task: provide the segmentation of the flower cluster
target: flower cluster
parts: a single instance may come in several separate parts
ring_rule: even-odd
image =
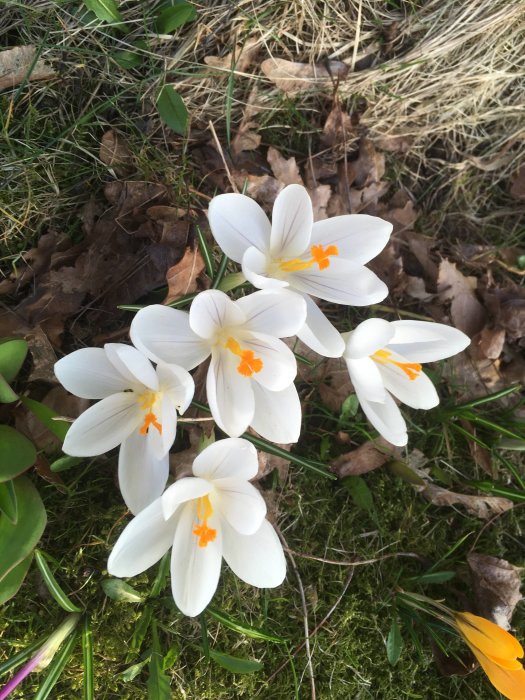
[[[133,345],[116,344],[78,350],[56,363],[56,376],[69,391],[86,399],[100,399],[76,420],[65,437],[64,452],[79,456],[99,455],[119,445],[119,482],[124,500],[135,517],[125,528],[109,557],[108,570],[116,576],[134,576],[154,564],[172,547],[172,591],[177,606],[187,615],[197,615],[207,606],[218,584],[222,558],[242,580],[259,587],[275,587],[283,581],[286,569],[282,546],[266,515],[265,499],[249,481],[257,474],[257,455],[250,443],[240,437],[249,427],[272,443],[295,443],[301,431],[301,404],[294,383],[297,372],[295,355],[281,339],[295,336],[322,357],[343,357],[364,414],[379,433],[395,445],[407,445],[407,427],[393,397],[414,408],[432,408],[439,400],[433,383],[423,372],[421,363],[443,359],[464,350],[470,340],[460,331],[438,323],[369,319],[342,335],[323,313],[314,299],[350,306],[364,306],[380,302],[389,294],[386,285],[365,265],[387,245],[392,227],[388,222],[368,215],[341,216],[314,223],[310,197],[303,187],[290,184],[276,198],[271,224],[263,210],[252,199],[240,194],[218,195],[208,207],[212,235],[227,256],[241,265],[244,276],[258,291],[234,300],[215,288],[196,295],[188,312],[159,305],[148,306],[137,313],[129,331]],[[193,476],[180,479],[166,489],[169,475],[169,451],[175,439],[177,419],[191,404],[195,387],[189,372],[209,359],[206,386],[208,404],[216,425],[228,436],[203,450],[193,464]]]

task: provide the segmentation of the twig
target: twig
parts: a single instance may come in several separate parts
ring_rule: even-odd
[[[209,127],[219,154],[223,163],[228,179],[232,188],[235,193],[238,193],[238,189],[233,179],[224,156],[224,154],[216,133],[213,124],[211,120],[209,122]]]
[[[328,564],[346,567],[354,567],[376,563],[390,558],[401,557],[405,557],[418,559],[422,560],[422,557],[416,553],[406,552],[402,552],[390,553],[373,559],[352,561],[342,561],[326,559],[324,558],[295,551],[285,546],[285,550],[288,554],[311,560],[317,561]]]

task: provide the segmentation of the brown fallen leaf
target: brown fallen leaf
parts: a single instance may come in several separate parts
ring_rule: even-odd
[[[245,73],[255,60],[261,44],[260,39],[249,39],[242,45],[237,45],[234,52],[231,52],[222,57],[218,56],[205,56],[204,61],[209,67],[221,69],[226,77],[232,69],[236,72]]]
[[[111,129],[103,134],[99,151],[99,157],[101,161],[113,169],[118,176],[124,176],[130,172],[133,168],[133,156],[131,151],[124,138]]]
[[[268,58],[261,63],[261,69],[265,76],[270,80],[280,89],[288,94],[297,93],[302,91],[330,87],[339,80],[343,79],[347,76],[349,68],[346,64],[336,60],[328,61],[324,64],[310,64],[295,62],[277,58]]]
[[[268,150],[267,157],[268,162],[276,179],[284,185],[297,184],[303,185],[303,181],[295,158],[293,157],[286,159],[275,147],[270,146]]]
[[[454,326],[466,333],[471,338],[483,329],[485,325],[487,317],[485,309],[475,296],[474,292],[477,286],[477,277],[465,277],[457,268],[455,264],[444,258],[440,264],[437,285],[438,294],[441,301],[451,301],[450,312]]]
[[[351,146],[356,137],[356,129],[351,117],[348,113],[343,110],[339,100],[335,99],[334,105],[325,122],[320,140],[324,145],[332,147],[337,146],[342,146],[346,149]]]
[[[416,490],[420,492],[424,497],[434,505],[441,506],[448,506],[461,505],[471,514],[482,519],[488,519],[488,518],[511,509],[514,504],[507,498],[482,495],[471,495],[459,494],[430,483],[423,486],[415,486]]]
[[[33,64],[37,50],[35,46],[31,45],[14,47],[0,52],[0,90],[14,87],[20,84],[23,80],[27,79],[31,81],[46,80],[53,78],[57,75],[55,71],[50,65],[40,58]]]
[[[232,141],[231,148],[234,155],[238,155],[244,151],[251,151],[255,150],[260,146],[262,138],[260,134],[256,132],[257,123],[253,121],[243,121]]]
[[[290,465],[290,461],[281,457],[260,451],[258,451],[258,460],[259,466],[257,475],[254,477],[253,481],[259,481],[274,471],[277,470],[280,483],[284,484],[287,478]],[[287,451],[290,451],[291,444],[277,444],[277,446]]]
[[[245,189],[246,194],[259,203],[266,212],[270,213],[276,198],[280,191],[284,188],[284,184],[275,178],[269,175],[254,175],[243,172],[233,173],[235,183],[239,189]]]
[[[359,145],[359,150],[357,159],[347,163],[346,171],[349,184],[356,188],[361,189],[374,184],[379,184],[385,172],[385,159],[384,154],[376,150],[372,141],[366,138],[361,138]]]
[[[476,600],[476,612],[482,616],[491,619],[506,630],[510,630],[510,624],[516,605],[521,601],[522,597],[520,592],[522,568],[512,565],[506,560],[483,554],[472,552],[467,557],[467,561],[471,574],[472,583]]]
[[[525,163],[519,167],[518,171],[514,174],[511,180],[510,195],[515,199],[520,200],[525,199]]]
[[[315,222],[328,218],[327,207],[332,195],[332,191],[330,185],[318,185],[312,189],[308,188],[308,191],[312,201],[313,217]]]
[[[485,472],[490,475],[493,479],[497,479],[497,469],[495,464],[493,464],[491,452],[473,439],[467,438],[467,440],[469,451],[475,463]],[[460,419],[459,422],[461,426],[467,433],[476,437],[477,430],[475,426],[469,421],[465,419]]]
[[[454,655],[447,655],[430,636],[429,641],[431,648],[434,661],[438,669],[443,676],[448,677],[458,675],[463,676],[469,674],[477,668],[478,664],[475,660],[472,654],[467,651]]]
[[[181,260],[173,266],[169,268],[166,275],[166,279],[168,286],[168,293],[163,303],[168,304],[187,294],[197,290],[197,279],[205,268],[205,264],[199,249],[196,245],[194,248],[188,246]]]
[[[338,457],[330,466],[330,470],[336,474],[339,478],[361,475],[376,469],[382,466],[388,461],[399,456],[399,451],[390,443],[380,436],[376,440],[370,441],[363,444],[351,451]]]
[[[502,352],[504,346],[506,334],[505,329],[498,327],[491,327],[485,326],[477,337],[477,344],[483,356],[491,360],[495,360],[499,358]]]

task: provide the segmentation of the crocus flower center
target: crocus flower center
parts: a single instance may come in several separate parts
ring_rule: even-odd
[[[240,358],[240,362],[237,367],[237,371],[243,376],[250,377],[255,373],[262,371],[263,363],[261,359],[256,357],[253,351],[251,350],[242,349],[238,341],[236,341],[233,337],[229,337],[225,345],[226,348],[235,355]]]
[[[382,365],[392,364],[400,368],[407,376],[411,381],[416,379],[420,375],[422,368],[420,363],[398,362],[392,358],[392,352],[384,349],[379,349],[370,357],[376,362]]]
[[[138,401],[141,409],[145,411],[144,420],[138,432],[142,435],[146,435],[151,425],[152,426],[157,429],[160,434],[162,434],[162,425],[160,421],[158,421],[157,416],[153,413],[152,409],[159,397],[157,392],[147,390],[138,396]]]
[[[280,262],[279,267],[282,271],[289,272],[294,272],[309,269],[311,269],[316,263],[321,271],[329,267],[330,263],[329,256],[338,256],[339,252],[337,245],[330,245],[326,246],[320,245],[312,245],[310,249],[311,258],[307,260],[302,260],[298,258]]]
[[[216,529],[209,528],[207,523],[208,519],[213,513],[213,509],[208,495],[206,495],[198,498],[197,511],[198,518],[201,522],[193,528],[192,533],[198,537],[198,547],[206,547],[211,542],[215,540],[217,533]]]

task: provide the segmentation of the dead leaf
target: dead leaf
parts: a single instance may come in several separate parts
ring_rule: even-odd
[[[441,301],[451,301],[450,312],[454,326],[466,333],[471,338],[483,329],[487,319],[485,310],[474,294],[477,284],[477,277],[466,277],[457,269],[456,264],[444,259],[440,263],[438,278],[438,293]]]
[[[415,486],[416,490],[422,494],[428,501],[437,506],[447,506],[462,505],[471,514],[482,519],[487,519],[492,516],[507,511],[513,507],[513,503],[508,499],[501,497],[497,497],[482,495],[471,495],[459,494],[448,490],[431,483],[429,483],[424,486]]]
[[[410,150],[414,142],[414,136],[405,135],[384,135],[382,136],[374,137],[373,140],[375,144],[380,150],[389,152],[400,153],[408,153]]]
[[[24,337],[28,344],[32,361],[32,365],[28,380],[29,382],[42,381],[52,384],[57,382],[54,372],[54,366],[57,360],[57,356],[49,339],[40,326],[36,326],[25,333]]]
[[[254,477],[253,481],[257,481],[264,478],[275,470],[277,470],[280,483],[284,484],[287,478],[290,465],[290,461],[278,456],[267,453],[266,452],[258,451],[258,462],[259,466],[257,475]],[[287,451],[291,450],[291,444],[277,444],[277,446]]]
[[[352,451],[340,456],[330,465],[330,469],[340,478],[365,474],[382,466],[388,461],[398,456],[398,450],[390,443],[380,436],[376,440],[367,442]]]
[[[336,60],[328,61],[324,64],[310,64],[295,62],[277,58],[268,58],[261,63],[261,69],[265,76],[270,80],[280,89],[289,94],[315,89],[332,87],[334,83],[346,77],[349,69],[346,64]]]
[[[173,266],[168,269],[166,276],[166,280],[168,284],[168,293],[162,304],[168,304],[187,294],[197,290],[197,279],[206,266],[198,247],[187,247],[181,260]]]
[[[495,360],[499,358],[502,352],[505,341],[506,333],[504,329],[498,327],[490,328],[486,326],[482,330],[478,337],[477,343],[480,350],[485,357],[492,360]]]
[[[443,676],[448,677],[456,675],[464,676],[469,674],[477,668],[478,664],[471,653],[467,651],[454,655],[447,655],[435,641],[432,637],[429,637],[430,644],[434,661],[438,669]]]
[[[511,564],[506,560],[483,554],[472,552],[467,557],[467,562],[471,572],[471,577],[476,600],[476,611],[482,616],[492,620],[504,629],[509,630],[512,617],[515,608],[522,598],[520,591],[522,567],[518,567]]]
[[[513,198],[519,200],[525,199],[525,163],[518,170],[512,178],[511,181],[510,193]]]
[[[300,174],[296,159],[292,157],[288,159],[284,158],[278,150],[271,145],[268,150],[267,157],[268,162],[276,179],[284,185],[297,184],[303,185],[303,181]]]
[[[328,218],[327,209],[328,204],[332,195],[332,191],[330,185],[319,185],[316,187],[308,190],[312,202],[313,216],[314,222],[316,222]]]
[[[497,472],[496,465],[493,464],[491,452],[474,440],[466,437],[468,445],[469,451],[475,462],[480,468],[494,479],[497,477]],[[462,427],[471,435],[476,437],[477,431],[475,426],[469,421],[465,419],[460,419],[459,422]]]
[[[131,151],[123,137],[118,134],[113,130],[108,130],[102,137],[99,152],[99,157],[101,161],[113,169],[118,176],[123,176],[129,173],[133,167],[133,156]]]
[[[337,415],[341,412],[343,403],[354,390],[346,365],[340,358],[337,358],[326,361],[322,366],[324,377],[318,388],[320,398],[324,405]],[[303,371],[308,372],[307,368]]]
[[[334,105],[325,122],[320,140],[324,145],[333,147],[342,145],[345,149],[351,145],[356,136],[356,131],[351,116],[343,110],[338,99],[336,99]]]
[[[33,66],[33,62],[37,51],[36,47],[31,45],[15,47],[0,52],[0,90],[14,87],[18,85],[26,79],[31,81],[46,80],[50,79],[56,76],[55,70],[48,64],[43,59],[39,58]]]
[[[233,138],[231,147],[234,154],[237,155],[244,151],[249,151],[256,150],[260,145],[262,138],[255,130],[257,126],[256,122],[249,121],[247,122],[242,122],[234,138]]]
[[[273,205],[278,194],[284,188],[284,184],[275,178],[269,175],[265,175],[259,176],[241,172],[237,172],[233,174],[236,185],[241,189],[246,186],[245,190],[247,195],[258,202],[268,213],[272,211]]]
[[[372,141],[366,138],[361,138],[359,146],[359,151],[357,159],[349,162],[346,168],[348,183],[356,188],[361,189],[373,184],[379,184],[385,172],[385,159],[384,154],[376,150]]]
[[[240,73],[245,73],[255,60],[261,44],[260,39],[248,39],[245,44],[236,46],[234,51],[222,57],[216,56],[205,56],[204,61],[208,66],[224,70],[226,78],[229,71],[233,70]]]

